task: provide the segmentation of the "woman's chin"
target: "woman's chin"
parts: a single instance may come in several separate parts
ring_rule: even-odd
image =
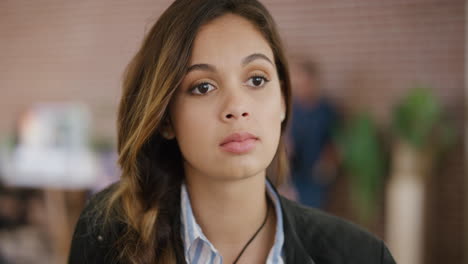
[[[266,167],[260,166],[244,166],[240,165],[230,169],[228,168],[227,168],[223,171],[219,173],[214,176],[218,179],[224,180],[231,181],[243,180],[258,176],[264,175],[264,170],[265,172]]]

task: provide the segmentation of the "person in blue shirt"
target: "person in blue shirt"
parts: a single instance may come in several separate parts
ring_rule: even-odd
[[[335,176],[338,161],[335,149],[332,142],[332,136],[333,130],[338,121],[338,114],[328,98],[326,98],[320,88],[320,79],[318,65],[311,60],[305,59],[303,55],[301,59],[297,58],[293,59],[291,65],[291,78],[293,93],[292,119],[289,134],[292,182],[296,190],[299,201],[308,206],[319,208],[323,208],[326,202],[328,192]]]

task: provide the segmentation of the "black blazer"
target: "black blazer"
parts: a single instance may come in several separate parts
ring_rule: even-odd
[[[383,242],[370,233],[347,221],[327,214],[316,209],[306,207],[280,196],[281,207],[283,212],[285,264],[388,264],[395,263],[389,251]],[[91,198],[79,219],[74,233],[68,263],[75,264],[100,263],[98,264],[117,263],[111,259],[117,255],[116,250],[111,246],[118,238],[123,227],[117,223],[107,231],[99,228],[102,219],[95,214],[94,206],[104,198],[109,195],[113,187],[111,186]],[[178,263],[185,263],[184,256],[178,256]],[[175,220],[174,225],[180,226],[180,221]],[[181,230],[177,226],[176,230]]]

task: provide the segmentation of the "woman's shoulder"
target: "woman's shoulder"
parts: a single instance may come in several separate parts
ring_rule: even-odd
[[[96,193],[87,199],[85,206],[79,217],[77,225],[80,224],[86,224],[88,233],[90,232],[94,232],[105,224],[108,216],[107,211],[109,201],[112,195],[118,186],[119,182],[117,182]],[[113,210],[108,211],[112,212]]]
[[[290,230],[295,233],[306,251],[311,255],[313,259],[326,259],[331,263],[356,263],[369,263],[363,261],[371,259],[377,260],[371,263],[395,263],[389,251],[381,239],[363,228],[349,221],[324,212],[318,209],[307,207],[283,197],[281,197],[283,211],[287,220]]]
[[[344,235],[357,236],[357,237],[364,236],[374,236],[366,230],[349,221],[330,214],[318,209],[305,206],[283,197],[282,196],[281,201],[285,212],[294,226],[301,227],[308,227],[307,229],[314,232],[318,232],[322,234],[330,232],[345,231],[345,234],[341,233],[340,236]]]
[[[106,209],[108,200],[116,188],[119,183],[115,183],[90,197],[87,201],[85,207],[81,213],[77,222],[72,239],[68,263],[70,264],[77,263],[108,263],[107,257],[114,254],[108,254],[111,249],[113,244],[118,236],[119,231],[121,228],[117,221],[110,219],[107,221]]]

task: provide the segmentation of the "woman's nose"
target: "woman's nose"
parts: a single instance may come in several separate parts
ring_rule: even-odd
[[[249,113],[247,112],[237,112],[233,111],[233,113],[229,113],[224,116],[225,121],[229,121],[231,119],[238,119],[242,117],[248,117],[249,115]]]
[[[237,120],[250,118],[251,114],[248,105],[248,100],[245,96],[242,91],[233,91],[235,92],[230,92],[226,95],[224,104],[221,113],[221,117],[224,122],[231,122]]]

